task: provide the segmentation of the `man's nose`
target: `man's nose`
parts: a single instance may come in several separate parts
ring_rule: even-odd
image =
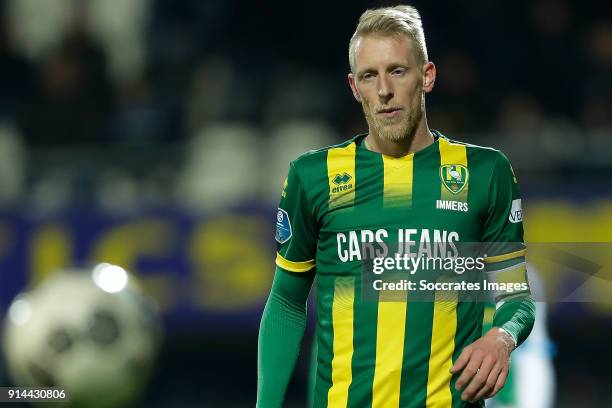
[[[386,75],[381,75],[380,77],[379,75],[378,88],[378,96],[385,102],[389,100],[393,97],[393,91],[392,86],[389,80]]]

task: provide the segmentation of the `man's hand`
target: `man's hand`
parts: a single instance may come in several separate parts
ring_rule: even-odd
[[[462,373],[456,382],[456,389],[460,390],[465,389],[462,395],[462,400],[472,402],[492,397],[504,386],[508,374],[510,359],[510,354],[516,346],[511,336],[504,330],[498,327],[493,327],[488,333],[465,348],[450,370],[451,374]]]

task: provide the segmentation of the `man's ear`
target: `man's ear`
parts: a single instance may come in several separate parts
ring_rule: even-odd
[[[423,67],[423,91],[426,93],[431,92],[434,86],[436,78],[436,68],[433,62],[427,62]]]
[[[355,78],[353,74],[349,72],[348,77],[348,79],[349,85],[355,98],[358,102],[361,102],[361,95],[360,95],[355,82]]]

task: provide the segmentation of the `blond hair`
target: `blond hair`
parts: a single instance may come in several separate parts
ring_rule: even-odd
[[[400,35],[405,35],[411,40],[415,50],[420,69],[428,60],[427,51],[421,18],[419,13],[416,8],[406,5],[399,5],[397,6],[366,10],[360,17],[356,30],[350,40],[349,45],[349,60],[351,72],[355,72],[355,51],[357,40],[362,37],[369,34],[378,34],[395,36]]]

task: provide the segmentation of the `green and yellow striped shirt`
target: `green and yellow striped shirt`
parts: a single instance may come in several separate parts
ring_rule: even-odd
[[[504,251],[489,253],[488,268],[524,275],[524,259],[522,218],[516,181],[507,158],[497,150],[452,141],[434,131],[435,142],[420,151],[398,159],[367,150],[363,134],[339,145],[306,153],[291,163],[277,215],[278,266],[290,272],[304,272],[316,268],[318,361],[314,402],[315,407],[385,408],[390,407],[466,407],[471,405],[462,401],[449,371],[464,347],[481,336],[484,303],[458,301],[456,297],[436,296],[435,301],[411,301],[411,291],[395,292],[393,301],[382,301],[364,296],[364,260],[369,252],[371,256],[394,256],[386,252],[380,242],[409,242],[438,241],[515,243],[499,247]]]

